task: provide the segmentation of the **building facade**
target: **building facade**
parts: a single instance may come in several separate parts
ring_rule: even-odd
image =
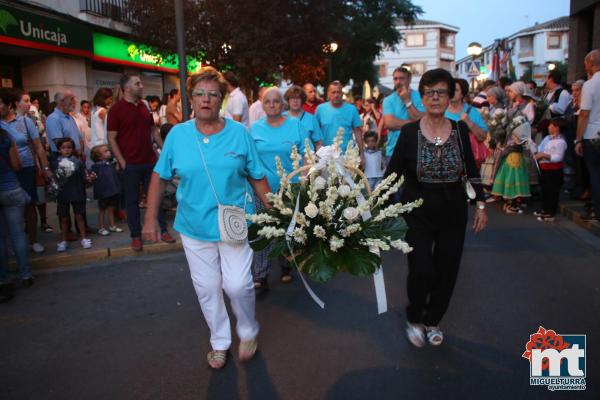
[[[172,89],[179,87],[178,64],[158,55],[144,53],[141,46],[129,38],[131,15],[127,14],[124,0],[97,1],[89,0],[46,0],[42,3],[34,1],[10,1],[0,0],[0,87],[5,88],[21,88],[30,93],[32,98],[39,98],[42,109],[46,111],[56,92],[62,89],[71,89],[79,100],[91,99],[99,87],[117,88],[120,75],[124,73],[139,74],[144,85],[144,94],[160,96]],[[199,68],[198,60],[188,60],[188,67],[192,70]]]
[[[405,66],[411,69],[413,76],[411,87],[416,90],[421,76],[426,70],[437,68],[443,68],[454,72],[455,54],[455,37],[460,28],[440,22],[427,20],[416,20],[413,25],[400,24],[396,27],[402,34],[402,41],[393,49],[385,49],[375,63],[379,71],[379,84],[389,88],[393,88],[392,72],[395,68]]]
[[[583,62],[585,56],[591,49],[600,49],[600,1],[596,0],[571,0],[570,7],[570,17],[569,21],[571,34],[569,40],[569,64],[568,81],[572,82],[576,80],[585,78],[586,74]]]
[[[539,84],[543,84],[549,70],[548,65],[559,62],[567,63],[569,54],[569,17],[562,17],[538,24],[519,31],[507,37],[503,40],[511,51],[510,55],[515,77],[519,80],[528,70],[532,71],[532,79]],[[481,55],[476,58],[469,56],[462,58],[456,62],[456,76],[464,79],[471,80],[475,79],[481,81],[488,78],[492,68],[494,45],[491,44],[482,49]],[[480,74],[474,75],[473,70],[478,70]]]

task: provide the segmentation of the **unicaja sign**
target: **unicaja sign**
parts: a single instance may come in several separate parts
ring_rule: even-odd
[[[530,361],[530,385],[545,385],[550,391],[561,390],[586,390],[586,335],[572,335],[558,334],[553,330],[547,330],[540,326],[537,332],[531,335],[525,347],[526,349],[522,356]]]
[[[58,46],[60,46],[63,44],[68,44],[67,38],[66,34],[62,33],[59,26],[56,30],[48,30],[41,27],[36,27],[32,26],[31,22],[26,22],[21,19],[19,22],[21,32],[23,36],[28,37],[49,41]]]
[[[0,43],[11,45],[67,54],[86,56],[91,56],[93,48],[92,37],[92,31],[89,27],[66,20],[59,17],[55,17],[43,12],[33,12],[25,7],[11,7],[2,3],[0,7]]]

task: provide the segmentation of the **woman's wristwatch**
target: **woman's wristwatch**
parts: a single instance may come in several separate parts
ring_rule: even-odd
[[[575,146],[576,145],[583,142],[583,140],[581,139],[575,139],[574,142]]]

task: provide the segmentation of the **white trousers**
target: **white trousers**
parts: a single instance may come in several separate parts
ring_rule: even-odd
[[[251,340],[258,335],[259,325],[255,317],[255,291],[251,271],[253,252],[247,243],[242,245],[231,245],[221,242],[200,241],[181,234],[181,238],[188,263],[193,284],[204,316],[211,332],[211,343],[213,350],[228,350],[231,344],[231,330],[229,318],[224,301],[223,289],[229,298],[233,312],[237,320],[236,331],[241,341]]]

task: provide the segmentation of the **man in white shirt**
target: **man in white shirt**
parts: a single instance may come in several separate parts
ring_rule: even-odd
[[[259,88],[258,95],[258,99],[250,106],[249,111],[249,121],[250,127],[257,121],[265,116],[266,114],[264,111],[262,103],[262,99],[267,87],[263,86]]]
[[[589,80],[584,83],[581,94],[580,109],[578,120],[575,151],[579,156],[583,156],[589,171],[590,181],[592,196],[593,212],[581,219],[588,220],[594,220],[598,221],[600,214],[600,50],[596,49],[588,53],[584,60],[585,67]]]
[[[546,89],[549,90],[545,98],[545,99],[549,105],[548,109],[549,109],[552,118],[557,117],[562,117],[565,113],[572,102],[572,98],[568,91],[562,87],[562,77],[560,72],[556,69],[549,72],[545,84]]]
[[[234,120],[239,122],[249,128],[250,124],[249,121],[249,111],[248,102],[245,95],[242,92],[239,87],[238,81],[234,73],[228,70],[224,75],[227,85],[228,98],[225,110],[227,116]]]

